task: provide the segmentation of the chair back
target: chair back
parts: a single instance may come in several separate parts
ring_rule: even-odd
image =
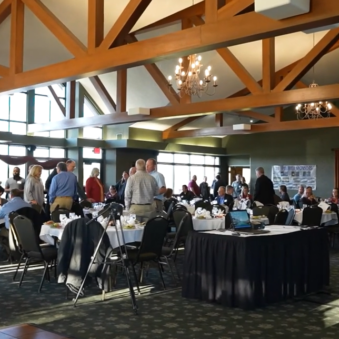
[[[253,216],[259,216],[264,215],[268,217],[268,215],[270,207],[268,206],[257,206],[253,208]]]
[[[269,220],[269,223],[272,224],[273,224],[276,216],[279,211],[279,208],[277,206],[273,205],[271,205],[270,207],[269,205],[269,210],[267,216]]]
[[[16,212],[11,212],[9,215],[10,226],[9,229],[9,238],[8,240],[9,244],[9,248],[12,254],[18,253],[22,253],[22,250],[19,243],[18,239],[18,235],[17,235],[13,225],[13,221],[16,216],[18,216],[18,213]]]
[[[193,224],[192,216],[189,212],[185,212],[185,213],[183,216],[181,221],[183,221],[181,229],[180,239],[181,239],[187,236],[189,232],[194,231]],[[180,227],[180,223],[179,223],[177,227]]]
[[[167,233],[168,224],[168,220],[164,218],[159,216],[148,220],[144,228],[143,236],[138,254],[138,257],[143,254],[150,253],[154,253],[158,257],[160,257],[162,252],[162,245],[163,247],[165,237]]]
[[[83,208],[90,208],[92,207],[92,203],[86,200],[84,200],[80,202],[80,206]]]
[[[84,215],[83,208],[79,202],[75,201],[74,201],[72,205],[71,211],[82,218],[84,218]]]
[[[228,211],[228,206],[221,205],[217,204],[213,204],[215,205],[212,205],[212,212],[215,209],[220,210],[224,213],[226,214]]]
[[[286,225],[286,223],[289,213],[287,210],[284,209],[279,211],[278,212],[275,217],[273,224],[276,225]]]
[[[175,209],[173,212],[173,220],[176,227],[178,229],[182,220],[185,216],[187,212],[187,209]]]
[[[178,210],[182,210],[187,211],[187,210],[186,206],[185,206],[181,204],[176,204],[175,206],[174,204],[173,211]]]
[[[31,220],[32,223],[34,228],[37,239],[39,239],[41,228],[45,220],[44,221],[43,215],[36,210],[30,207],[24,207],[19,209],[15,212],[19,215],[25,216],[26,217]]]
[[[41,250],[36,237],[35,234],[34,228],[31,220],[30,220],[26,217],[21,215],[17,215],[13,220],[13,227],[18,239],[19,245],[23,251],[27,253],[32,252],[37,252],[41,253]]]
[[[51,214],[51,219],[55,222],[60,222],[60,216],[61,214],[65,214],[68,218],[71,211],[66,209],[62,209],[56,208]]]
[[[320,226],[321,224],[321,220],[323,212],[323,210],[319,207],[317,206],[313,208],[308,207],[303,209],[302,221],[301,225],[306,226]]]
[[[209,203],[211,202],[205,202],[201,200],[199,201],[198,201],[194,203],[195,207],[195,209],[198,209],[199,207],[206,210],[211,212],[213,207],[214,206]]]
[[[288,213],[288,216],[286,220],[285,225],[292,225],[295,215],[295,211],[292,207]]]

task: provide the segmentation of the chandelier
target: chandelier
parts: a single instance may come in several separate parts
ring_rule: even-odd
[[[332,106],[329,102],[325,102],[319,101],[320,102],[316,102],[301,104],[299,103],[296,107],[296,109],[297,119],[301,120],[306,119],[310,119],[327,118],[331,116],[331,112]],[[313,83],[309,85],[309,88],[317,88],[319,84]]]
[[[211,66],[208,66],[205,71],[204,76],[201,76],[201,70],[202,66],[201,61],[202,59],[200,55],[198,56],[196,54],[187,56],[188,61],[188,65],[187,69],[184,69],[183,60],[181,57],[179,60],[179,65],[176,66],[175,71],[175,80],[178,91],[180,96],[184,94],[189,95],[189,96],[194,95],[200,97],[204,94],[211,96],[215,94],[215,88],[218,86],[217,81],[217,77],[211,75]],[[172,85],[172,76],[168,76],[168,84],[170,88]]]

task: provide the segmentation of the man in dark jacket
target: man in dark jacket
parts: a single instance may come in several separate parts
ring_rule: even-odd
[[[265,205],[272,204],[274,204],[274,197],[275,193],[273,184],[271,180],[265,175],[264,170],[261,166],[256,169],[256,173],[257,179],[255,185],[254,201],[258,201]]]

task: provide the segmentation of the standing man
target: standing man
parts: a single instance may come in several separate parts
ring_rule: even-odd
[[[204,200],[209,200],[210,196],[210,189],[207,182],[207,178],[208,177],[204,176],[204,180],[200,185],[200,192],[203,199]]]
[[[122,178],[121,179],[115,186],[118,193],[119,201],[119,203],[124,204],[125,194],[125,189],[127,181],[129,177],[128,173],[125,170],[122,174]]]
[[[67,166],[65,162],[61,162],[57,164],[57,176],[53,177],[51,185],[49,191],[49,200],[51,204],[50,211],[53,212],[59,204],[59,208],[71,210],[74,201],[77,197],[77,179],[75,175],[71,172],[67,170]]]
[[[158,193],[154,198],[156,205],[156,210],[158,214],[162,214],[163,210],[163,202],[164,196],[163,196],[166,191],[166,185],[164,176],[156,170],[157,163],[155,159],[151,158],[147,160],[146,165],[146,170],[156,181],[159,188],[159,192]]]
[[[274,204],[274,199],[275,193],[273,184],[271,180],[265,175],[264,170],[261,166],[256,169],[256,175],[257,179],[255,185],[254,201],[258,201],[262,203],[263,205]]]
[[[241,177],[243,177],[239,174],[236,175],[236,180],[232,182],[232,186],[234,190],[234,192],[233,197],[236,198],[241,194],[242,184]]]
[[[155,179],[151,175],[146,172],[146,165],[144,159],[140,159],[136,161],[136,173],[130,177],[127,183],[125,191],[125,205],[127,210],[131,213],[136,214],[136,216],[142,219],[148,219],[152,218],[156,216],[156,208],[154,202],[154,198],[159,192],[159,188]]]
[[[188,189],[193,192],[195,196],[200,197],[200,189],[196,182],[197,180],[197,176],[195,175],[193,175],[192,179],[188,184]]]
[[[8,179],[7,180],[5,184],[5,190],[7,193],[7,195],[12,190],[16,189],[20,191],[23,197],[24,183],[25,185],[25,179],[20,176],[20,168],[16,167],[14,167],[13,170],[13,177],[12,177]]]

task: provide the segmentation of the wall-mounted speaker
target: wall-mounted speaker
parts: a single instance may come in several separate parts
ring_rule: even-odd
[[[34,145],[27,145],[25,146],[28,151],[30,152],[34,152],[36,150],[36,146]]]

